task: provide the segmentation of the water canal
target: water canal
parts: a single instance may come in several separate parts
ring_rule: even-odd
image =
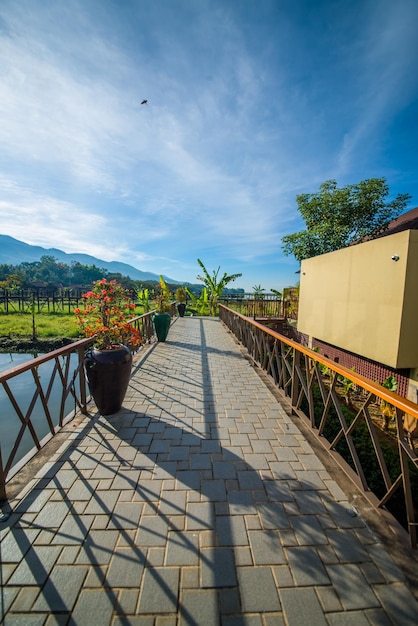
[[[4,464],[13,448],[21,426],[21,422],[2,385],[0,385],[0,445],[3,462]],[[9,380],[8,384],[23,414],[26,415],[31,403],[36,389],[33,376],[30,370]],[[33,359],[42,354],[0,353],[0,373]],[[31,415],[31,421],[39,439],[43,438],[49,431],[42,405],[39,396]],[[54,426],[58,425],[62,386],[58,375],[56,375],[48,404]],[[46,394],[55,362],[54,360],[41,364],[38,368],[38,373],[44,393]],[[14,462],[20,461],[34,446],[32,438],[27,427]],[[74,399],[70,396],[65,405],[65,415],[69,414],[74,408]],[[73,353],[71,357],[74,361],[75,370],[77,356]]]

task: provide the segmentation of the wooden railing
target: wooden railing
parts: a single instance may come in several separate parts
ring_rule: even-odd
[[[220,304],[220,318],[246,349],[251,360],[268,374],[293,413],[303,419],[322,444],[366,497],[385,517],[396,531],[400,525],[408,532],[410,545],[417,548],[418,504],[418,459],[414,445],[413,435],[418,429],[418,405],[386,389],[374,382],[269,329],[265,326]]]
[[[7,407],[0,414],[3,424],[10,422],[10,417],[15,417],[19,424],[16,439],[4,458],[2,454],[2,445],[0,440],[0,501],[6,500],[6,483],[79,411],[87,413],[88,389],[83,365],[86,349],[92,345],[94,338],[80,340],[42,356],[33,359],[0,374],[0,384],[9,400]],[[152,320],[155,311],[128,320],[140,332],[143,345],[154,339],[154,330]],[[25,382],[25,390],[30,396],[29,403],[18,399],[18,393],[14,392],[12,380],[28,372],[31,376],[30,380]],[[51,408],[52,396],[57,406],[57,393],[59,407],[58,414]],[[71,412],[67,412],[69,398],[74,401]],[[42,366],[46,364],[51,365],[48,375]],[[26,452],[28,445],[28,437],[31,443],[30,450]],[[176,310],[173,305],[171,315]]]
[[[244,300],[237,297],[231,298],[224,296],[219,299],[219,303],[238,312],[243,315],[254,318],[254,319],[266,317],[285,317],[286,309],[286,304],[283,300],[273,297],[254,298],[249,295]]]

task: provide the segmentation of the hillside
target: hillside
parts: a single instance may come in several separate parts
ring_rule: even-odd
[[[66,253],[61,250],[53,248],[45,248],[38,246],[33,246],[6,235],[0,235],[0,264],[18,265],[24,262],[34,262],[39,261],[42,256],[51,256],[61,262],[69,265],[73,262],[78,262],[84,265],[93,265],[106,270],[112,273],[119,273],[124,276],[129,276],[132,280],[147,281],[159,281],[159,275],[151,272],[142,271],[128,264],[114,261],[109,262],[102,260],[90,255],[78,253]],[[165,280],[173,285],[180,282],[164,275]]]

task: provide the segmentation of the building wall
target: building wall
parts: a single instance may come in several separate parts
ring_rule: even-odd
[[[402,315],[399,345],[399,361],[408,362],[410,367],[418,367],[418,360],[415,358],[418,353],[418,230],[408,231],[410,233],[404,295],[404,303]]]
[[[297,330],[307,335],[393,368],[412,368],[418,366],[418,338],[416,316],[418,309],[418,231],[405,231],[302,261],[301,271],[300,292]],[[398,261],[391,260],[393,255],[400,256]]]

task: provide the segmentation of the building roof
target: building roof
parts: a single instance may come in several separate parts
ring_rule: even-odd
[[[377,237],[380,237],[390,235],[407,230],[418,230],[418,206],[417,208],[412,209],[401,215],[396,219],[391,222],[386,230]]]

